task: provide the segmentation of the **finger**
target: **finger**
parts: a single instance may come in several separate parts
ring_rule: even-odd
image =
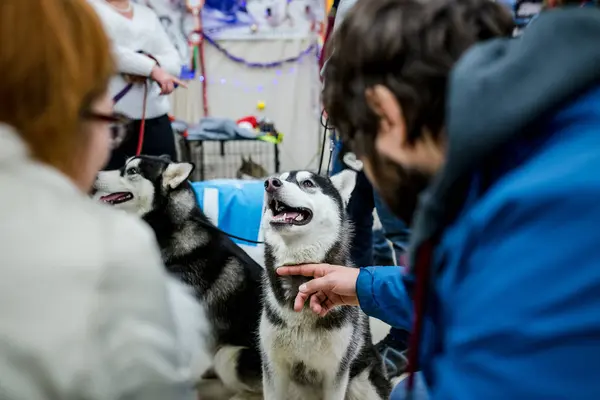
[[[310,296],[309,305],[312,311],[319,315],[322,312],[323,308],[321,304],[325,302],[327,299],[327,297],[325,293],[321,291],[320,291]]]
[[[316,278],[303,284],[299,288],[299,292],[309,295],[311,295],[319,291],[329,291],[333,285],[331,279],[327,276],[319,278]]]
[[[174,86],[173,82],[168,82],[167,85],[167,89],[165,94],[171,94],[174,90]]]
[[[161,90],[161,95],[164,95],[166,93],[167,87],[167,82],[159,82],[159,83]]]
[[[322,317],[326,316],[333,308],[334,307],[333,302],[328,299],[325,299],[325,301],[318,303],[320,302],[315,302],[315,303],[311,305],[311,310],[315,313]]]
[[[321,277],[325,275],[333,268],[328,264],[304,264],[306,265],[294,266],[284,266],[277,268],[277,274],[281,276],[294,275],[298,275],[310,277]]]
[[[338,305],[335,301],[328,297],[322,304],[322,305],[327,311],[328,312]]]
[[[313,301],[311,297],[310,305],[309,306],[312,311],[316,314],[320,316],[323,311],[323,308],[319,302],[317,301]]]
[[[186,88],[187,90],[187,83],[177,78],[173,78],[174,83],[180,87]]]
[[[299,292],[296,297],[294,303],[294,310],[297,312],[303,311],[302,310],[306,301],[309,297],[309,295],[305,293]]]

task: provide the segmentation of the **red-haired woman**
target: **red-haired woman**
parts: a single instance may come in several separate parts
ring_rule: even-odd
[[[191,348],[183,348],[175,303],[198,307],[184,291],[167,280],[153,233],[138,220],[94,202],[87,195],[98,171],[106,162],[112,149],[122,138],[123,120],[114,114],[107,87],[114,70],[107,37],[93,9],[83,0],[1,0],[0,9],[0,100],[0,266],[0,398],[36,400],[61,399],[135,399],[144,400],[193,399],[195,395],[189,363],[183,357]]]

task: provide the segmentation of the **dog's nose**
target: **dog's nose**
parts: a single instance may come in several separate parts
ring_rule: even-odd
[[[266,8],[266,13],[267,17],[271,17],[272,15],[272,9],[269,7]]]
[[[272,193],[274,192],[282,186],[282,183],[280,179],[276,178],[270,178],[266,180],[264,185],[267,192]]]

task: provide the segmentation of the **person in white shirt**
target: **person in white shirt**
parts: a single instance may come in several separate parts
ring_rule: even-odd
[[[106,169],[117,169],[123,166],[126,159],[136,154],[142,120],[145,116],[143,144],[140,153],[148,155],[168,155],[175,161],[177,157],[175,140],[168,115],[170,107],[168,96],[178,86],[186,86],[178,78],[183,63],[178,52],[165,31],[158,17],[152,9],[129,0],[88,0],[93,6],[100,17],[111,40],[119,74],[113,77],[109,87],[110,93],[113,98],[123,91],[131,81],[130,76],[149,78],[146,106],[144,115],[144,84],[138,82],[115,103],[115,110],[128,116],[133,120],[129,134],[120,148],[114,151]]]
[[[0,95],[0,251],[0,400],[88,399],[92,400],[197,400],[196,382],[209,360],[202,348],[202,337],[207,328],[200,305],[177,281],[168,278],[153,231],[139,219],[92,200],[88,195],[98,172],[109,158],[111,149],[122,140],[124,118],[114,114],[107,87],[114,70],[109,41],[95,12],[85,0],[0,0]]]

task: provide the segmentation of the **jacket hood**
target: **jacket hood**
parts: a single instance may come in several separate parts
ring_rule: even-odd
[[[447,139],[448,147],[446,164],[427,190],[421,196],[412,231],[412,265],[415,265],[415,252],[423,242],[436,239],[462,208],[472,174],[482,162],[512,140],[519,138],[529,129],[595,85],[600,84],[600,47],[597,42],[600,35],[600,9],[584,8],[564,8],[542,12],[518,38],[495,39],[475,46],[465,53],[453,70],[449,80],[449,92],[447,100]]]

